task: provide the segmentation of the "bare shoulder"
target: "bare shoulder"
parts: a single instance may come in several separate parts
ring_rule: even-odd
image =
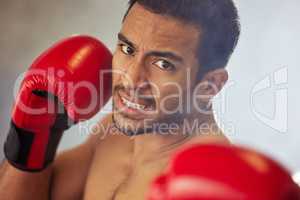
[[[229,139],[224,135],[222,134],[216,134],[214,135],[208,135],[198,136],[194,138],[195,139],[191,141],[194,143],[199,144],[216,144],[225,145],[229,145],[230,143]]]
[[[194,145],[205,145],[209,144],[224,145],[231,145],[231,143],[230,141],[225,135],[221,134],[217,135],[218,134],[214,135],[204,135],[196,136],[192,138],[180,147],[179,150],[184,149],[187,147]]]

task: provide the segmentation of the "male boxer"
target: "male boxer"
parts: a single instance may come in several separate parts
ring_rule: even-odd
[[[86,142],[77,147],[58,155],[53,159],[56,146],[49,142],[49,137],[34,141],[44,141],[36,145],[30,139],[29,145],[21,139],[29,151],[25,154],[14,149],[17,140],[9,136],[5,147],[7,161],[1,166],[0,175],[0,193],[1,199],[39,199],[70,199],[137,200],[144,199],[151,180],[164,170],[172,153],[187,145],[197,143],[230,143],[216,124],[212,111],[211,100],[222,88],[228,78],[225,68],[239,38],[239,23],[237,11],[231,0],[131,0],[120,31],[118,35],[118,44],[112,59],[113,73],[112,88],[113,112],[109,114],[100,122]],[[12,125],[15,135],[21,135],[26,131],[35,137],[46,134],[52,136],[56,131],[63,132],[68,126],[57,126],[63,120],[78,122],[77,118],[70,114],[68,104],[63,104],[63,108],[67,111],[67,115],[62,120],[55,112],[45,124],[38,124],[32,123],[32,118],[27,116],[27,120],[35,126],[28,127],[18,121],[24,118],[16,113],[12,113]],[[27,99],[26,105],[36,108],[40,108],[40,104],[49,98],[44,91],[37,90],[34,100]],[[65,52],[60,52],[59,60],[64,60],[64,55],[68,55],[69,48],[65,48]],[[87,64],[82,66],[87,72],[94,73]],[[67,57],[68,61],[63,63],[68,69],[71,58]],[[52,149],[48,156],[44,156],[45,149]],[[79,56],[81,62],[92,58]],[[82,95],[77,97],[76,101],[87,97]],[[53,57],[48,57],[46,61],[52,62]],[[67,81],[74,81],[74,77],[70,76]],[[58,98],[59,102],[64,102],[64,98]],[[97,51],[100,58],[103,53]],[[56,97],[60,97],[59,93],[54,93]],[[56,100],[52,104],[59,105]],[[84,116],[85,120],[91,116]],[[81,117],[81,112],[76,115]],[[40,97],[45,99],[35,99]]]

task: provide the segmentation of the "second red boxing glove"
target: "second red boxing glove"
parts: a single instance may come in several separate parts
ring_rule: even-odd
[[[178,153],[171,162],[169,167],[165,174],[157,178],[151,186],[149,194],[148,200],[300,200],[300,192],[298,187],[293,181],[291,176],[282,166],[263,155],[252,150],[244,148],[231,146],[207,145],[197,145],[186,149]]]

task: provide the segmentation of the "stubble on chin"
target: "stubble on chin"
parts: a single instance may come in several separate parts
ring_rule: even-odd
[[[124,119],[127,117],[123,116],[116,116],[118,115],[122,115],[120,114],[113,113],[112,118],[113,123],[116,128],[122,133],[127,136],[134,136],[139,135],[147,133],[146,132],[143,127],[140,128],[133,124],[136,122],[132,122],[135,120],[128,119]],[[120,119],[121,118],[123,119]]]

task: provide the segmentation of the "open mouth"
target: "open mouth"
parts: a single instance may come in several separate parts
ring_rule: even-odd
[[[128,107],[134,109],[141,110],[139,111],[144,111],[147,106],[145,105],[138,104],[130,101],[123,97],[121,97],[121,101]]]
[[[150,99],[141,99],[143,98],[136,99],[133,101],[128,99],[134,99],[127,96],[129,95],[124,94],[124,93],[120,91],[116,93],[118,94],[118,97],[116,102],[118,107],[120,111],[125,113],[128,114],[135,114],[137,115],[146,114],[150,112],[155,110],[155,103],[153,99],[149,100]]]

